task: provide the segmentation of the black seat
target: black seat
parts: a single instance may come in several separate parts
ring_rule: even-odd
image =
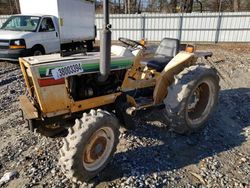
[[[141,61],[141,64],[150,68],[155,69],[159,72],[161,72],[164,68],[179,51],[179,49],[180,43],[178,39],[168,38],[164,38],[160,43],[155,53],[153,58]]]

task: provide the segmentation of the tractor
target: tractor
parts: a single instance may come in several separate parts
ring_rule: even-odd
[[[67,57],[62,57],[58,54],[19,58],[20,65],[27,89],[26,95],[20,96],[20,104],[24,117],[28,122],[30,130],[35,130],[47,136],[53,136],[67,129],[68,133],[63,139],[63,145],[60,151],[60,166],[65,175],[74,182],[88,182],[102,171],[115,153],[119,138],[119,131],[120,125],[129,129],[134,127],[133,120],[139,111],[160,109],[167,125],[171,126],[174,131],[181,134],[189,134],[197,131],[205,126],[217,103],[219,88],[219,79],[217,71],[208,65],[196,63],[198,58],[211,58],[211,53],[195,51],[194,45],[181,48],[179,39],[163,38],[154,54],[144,57],[146,47],[143,43],[124,38],[118,39],[123,45],[111,45],[111,35],[108,10],[108,0],[104,0],[104,26],[101,39],[101,52],[92,52],[85,55],[75,55]]]

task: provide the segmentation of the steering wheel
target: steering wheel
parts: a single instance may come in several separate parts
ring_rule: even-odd
[[[138,49],[139,46],[143,48],[145,51],[146,47],[146,46],[136,41],[126,38],[119,37],[121,38],[117,39],[124,44],[135,49]]]

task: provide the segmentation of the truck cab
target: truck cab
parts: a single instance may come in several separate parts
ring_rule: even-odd
[[[21,14],[11,16],[2,26],[0,30],[0,59],[7,60],[17,61],[19,57],[33,56],[38,55],[49,54],[61,51],[63,52],[82,51],[83,48],[87,48],[90,52],[92,50],[94,41],[96,36],[95,23],[95,3],[85,0],[74,0],[70,1],[66,0],[19,0],[20,4]]]
[[[2,26],[0,32],[0,59],[7,60],[18,60],[19,57],[38,55],[53,53],[60,51],[60,40],[58,28],[58,22],[56,17],[49,15],[14,15],[9,18]]]

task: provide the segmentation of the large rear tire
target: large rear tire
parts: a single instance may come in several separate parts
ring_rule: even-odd
[[[182,134],[189,134],[197,131],[204,127],[207,120],[210,116],[216,105],[218,99],[219,85],[219,78],[216,72],[216,70],[206,65],[195,65],[189,67],[185,69],[176,76],[173,83],[168,89],[168,94],[164,101],[165,105],[166,118],[175,132]]]
[[[67,137],[63,140],[63,146],[60,151],[61,157],[59,161],[62,169],[65,175],[74,182],[77,183],[82,182],[80,183],[86,182],[90,180],[98,174],[107,164],[110,160],[116,149],[119,139],[119,124],[116,118],[112,115],[105,111],[99,110],[91,110],[89,114],[84,113],[82,118],[79,121],[77,118],[75,125],[69,129],[69,133]]]

